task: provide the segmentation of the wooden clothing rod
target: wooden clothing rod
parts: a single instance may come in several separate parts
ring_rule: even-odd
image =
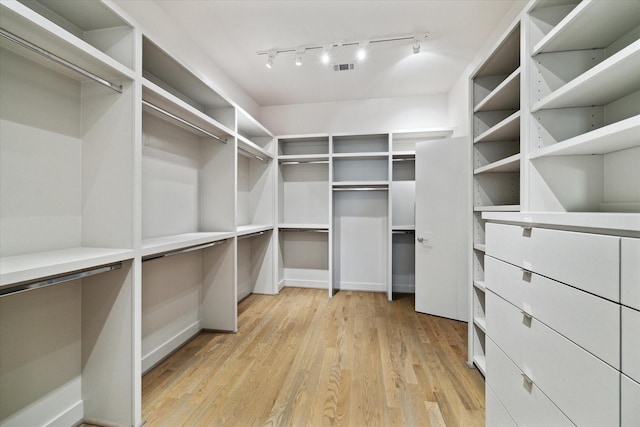
[[[70,273],[48,278],[22,283],[2,289],[0,289],[0,297],[11,295],[35,289],[58,284],[65,282],[84,278],[122,268],[122,262],[118,262],[109,265],[101,266],[86,270]]]
[[[0,27],[0,36],[5,38],[44,57],[77,73],[92,80],[117,92],[122,94],[122,86],[113,83],[56,55]]]
[[[167,257],[204,249],[220,245],[226,243],[228,239],[224,239],[219,241],[198,245],[167,252],[159,254],[155,254],[142,257],[142,262],[144,262],[160,258]]]
[[[191,123],[155,105],[148,102],[149,101],[142,100],[143,105],[144,105],[164,115],[185,125],[207,136],[225,144],[227,143],[227,140],[211,133],[200,127]]]

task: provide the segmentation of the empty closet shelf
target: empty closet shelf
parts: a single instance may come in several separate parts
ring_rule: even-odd
[[[329,228],[328,224],[279,224],[278,227],[280,231],[297,231],[318,232],[328,232]]]
[[[474,143],[494,141],[514,141],[520,139],[520,119],[521,115],[520,111],[517,111],[487,130],[474,139]]]
[[[47,278],[59,276],[120,262],[134,257],[134,251],[130,249],[118,249],[77,247],[73,248],[0,258],[0,288],[11,287],[17,284],[32,282]]]
[[[404,234],[415,233],[415,225],[393,225],[392,228],[392,232],[395,234]]]
[[[246,225],[238,226],[236,235],[239,237],[252,234],[273,230],[274,226],[273,225],[259,224],[257,225]]]
[[[371,191],[376,190],[388,190],[389,181],[369,181],[371,182],[363,181],[348,181],[343,182],[333,182],[333,191],[347,191],[358,190],[365,191],[367,190]]]
[[[477,105],[474,109],[474,112],[500,110],[519,109],[520,99],[520,68],[517,68],[515,71],[505,78],[505,80],[501,83],[481,101]]]
[[[510,172],[520,171],[520,162],[521,156],[519,153],[481,167],[474,170],[474,174],[487,173]]]
[[[159,255],[182,250],[188,248],[223,240],[234,237],[234,232],[201,232],[197,233],[189,233],[174,235],[144,239],[142,243],[142,251],[141,256],[145,259]]]
[[[606,230],[622,230],[631,231],[635,233],[640,233],[640,215],[636,213],[604,213],[582,212],[513,212],[509,213],[503,212],[499,213],[487,212],[482,212],[482,219],[492,221],[510,223],[514,222],[519,223],[526,223],[532,226],[565,226]]]

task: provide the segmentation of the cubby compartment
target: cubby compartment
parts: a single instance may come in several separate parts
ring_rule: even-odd
[[[278,158],[283,160],[316,159],[328,159],[329,155],[329,150],[330,138],[326,135],[312,135],[308,136],[298,136],[282,137],[278,138]]]
[[[146,88],[144,99],[152,103],[160,98],[158,102],[175,98],[189,105],[187,109],[192,111],[194,116],[198,115],[219,127],[234,130],[236,119],[235,109],[230,102],[201,80],[178,59],[172,56],[148,38],[143,36],[142,49],[142,66],[143,84]],[[151,93],[160,94],[155,96],[151,97]],[[164,105],[158,106],[162,108],[168,108]],[[180,102],[173,102],[174,106]]]
[[[485,291],[483,287],[473,286],[472,302],[474,335],[473,352],[473,362],[484,376],[486,374],[485,340],[487,332],[485,308]]]
[[[392,224],[393,230],[403,231],[410,230],[415,230],[415,157],[410,157],[394,156],[392,163],[391,199],[392,207]]]
[[[237,237],[237,301],[241,300],[253,293],[266,294],[276,294],[277,290],[274,282],[273,235],[273,230],[266,230],[244,235]]]
[[[331,192],[329,180],[329,160],[324,161],[300,162],[281,161],[279,165],[278,182],[278,225],[312,226],[328,229],[330,212],[329,201]]]
[[[508,211],[519,210],[520,194],[520,176],[519,172],[492,172],[488,173],[474,174],[474,212],[482,211],[501,210]]]
[[[392,293],[415,293],[415,230],[395,229],[392,232]]]
[[[274,136],[261,124],[252,117],[242,110],[237,109],[237,122],[238,144],[239,149],[246,150],[251,153],[266,158],[274,158]]]
[[[353,183],[383,183],[388,184],[389,180],[389,161],[388,156],[378,156],[374,157],[348,158],[333,158],[333,182],[342,184]]]
[[[141,332],[142,342],[141,355],[142,373],[148,371],[191,338],[202,330],[210,330],[235,332],[237,328],[236,290],[234,285],[235,253],[233,239],[229,238],[180,251],[163,253],[145,258],[142,264],[142,309]]]
[[[237,204],[236,221],[238,233],[245,234],[274,228],[274,193],[273,172],[272,168],[275,162],[259,160],[254,156],[245,155],[238,150],[237,161]]]
[[[376,134],[372,135],[346,135],[332,136],[333,154],[346,154],[381,153],[387,153],[389,150],[389,134]]]
[[[0,407],[0,422],[3,426],[74,425],[84,422],[99,425],[135,425],[139,422],[134,419],[135,382],[134,341],[134,291],[132,261],[126,260],[109,266],[112,270],[91,276],[0,297],[0,393],[2,400]]]
[[[329,261],[329,230],[308,228],[302,229],[280,228],[279,233],[279,244],[278,249],[279,263],[278,267],[279,271],[279,290],[286,286],[295,287],[328,289],[330,280]]]
[[[391,151],[394,156],[411,155],[415,155],[416,144],[426,141],[445,138],[451,136],[452,132],[451,130],[444,129],[440,130],[436,129],[431,130],[395,132],[391,135]]]

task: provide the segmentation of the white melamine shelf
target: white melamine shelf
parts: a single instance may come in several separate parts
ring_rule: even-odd
[[[473,283],[475,287],[483,292],[486,292],[486,289],[485,282],[480,280],[475,280]]]
[[[16,1],[3,1],[0,5],[0,14],[2,18],[2,28],[72,63],[105,79],[113,79],[124,78],[130,80],[135,79],[135,74],[132,70],[91,45],[22,4]],[[66,68],[45,60],[39,55],[27,49],[20,48],[20,54],[29,58],[33,58],[36,62],[44,64],[76,80],[85,81],[89,79]],[[15,50],[14,44],[3,38],[1,38],[0,45]]]
[[[307,163],[314,162],[329,161],[329,154],[309,154],[305,155],[278,155],[278,162],[303,162]]]
[[[478,103],[474,109],[474,112],[502,110],[520,109],[520,66],[515,71],[505,78],[505,80],[501,83],[482,100]]]
[[[389,181],[343,181],[339,182],[333,182],[332,185],[334,188],[355,187],[353,188],[366,187],[374,187],[382,189],[386,189],[389,185]]]
[[[478,317],[474,317],[474,324],[478,326],[482,331],[486,333],[486,319],[484,318]]]
[[[484,62],[475,74],[475,77],[479,77],[497,75],[503,75],[511,72],[519,67],[520,51],[520,27],[519,23],[511,31],[508,35],[499,45],[492,49],[492,54]]]
[[[477,243],[473,245],[473,247],[474,249],[485,253],[486,245],[481,243]]]
[[[530,159],[535,159],[540,157],[570,155],[582,155],[605,154],[626,149],[640,146],[640,115],[632,117],[600,128],[592,131],[535,151],[530,154]]]
[[[640,13],[640,2],[634,1],[603,1],[585,0],[580,3],[534,47],[532,55],[548,52],[575,50],[582,50],[606,47],[638,25]]]
[[[388,152],[362,152],[360,153],[335,153],[331,156],[336,159],[348,159],[352,160],[365,159],[384,159],[388,158]]]
[[[257,137],[264,137],[273,138],[273,135],[260,123],[252,117],[242,110],[238,109],[237,119],[238,133],[247,139]]]
[[[532,106],[532,113],[544,109],[579,107],[586,107],[596,105],[604,105],[640,89],[640,40],[638,40],[628,46],[545,97]]]
[[[274,226],[265,224],[257,224],[253,225],[242,225],[237,227],[237,236],[242,236],[261,232],[266,231],[273,230]]]
[[[81,270],[89,269],[134,258],[134,251],[129,249],[117,249],[82,247],[71,248],[37,253],[0,258],[0,287],[5,287],[49,277],[62,275]]]
[[[490,128],[474,139],[474,143],[493,141],[512,141],[520,139],[520,122],[521,112],[517,111]]]
[[[415,158],[415,154],[416,154],[415,150],[405,150],[401,151],[395,151],[391,153],[393,158],[408,158],[412,157]]]
[[[415,231],[416,228],[415,225],[393,225],[392,227],[392,231]]]
[[[475,206],[474,209],[475,212],[516,212],[520,210],[520,205],[487,205],[485,206]]]
[[[579,228],[592,228],[606,230],[616,230],[636,232],[640,234],[640,214],[636,213],[569,212],[522,212],[502,213],[489,212],[481,214],[484,220],[511,223],[524,223],[533,226],[551,227],[553,226]]]
[[[194,233],[189,233],[167,236],[143,239],[141,255],[144,257],[178,250],[198,245],[201,245],[230,238],[234,237],[234,232],[198,232]]]
[[[315,230],[328,231],[330,225],[326,224],[308,224],[279,224],[278,227],[281,230],[306,230],[313,231]]]
[[[142,80],[143,96],[144,100],[186,121],[230,142],[232,142],[233,131],[174,95],[144,77]],[[199,136],[203,136],[203,134],[186,125],[181,124],[174,120],[169,119],[164,115],[150,108],[143,105],[143,110],[164,120],[170,120],[184,129],[194,133]]]
[[[520,164],[521,154],[518,153],[508,157],[481,167],[474,170],[474,174],[504,172],[515,172],[520,170]]]
[[[273,155],[261,147],[241,135],[237,135],[238,148],[243,150],[247,152],[256,157],[259,157],[265,160],[269,160],[273,159]]]
[[[482,374],[486,376],[486,360],[485,356],[478,355],[474,355],[473,360],[474,363]]]

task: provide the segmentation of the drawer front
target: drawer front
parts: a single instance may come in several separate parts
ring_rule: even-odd
[[[507,411],[518,425],[525,426],[555,427],[574,426],[571,422],[535,384],[528,384],[524,379],[521,372],[518,368],[490,338],[486,340],[487,359],[487,390],[491,389]],[[492,426],[489,422],[489,417],[497,416],[495,404],[493,407],[487,406],[487,426]],[[498,427],[502,427],[503,424],[492,424]]]
[[[522,272],[519,268],[486,255],[485,260],[485,283],[488,288],[522,310],[616,368],[620,370],[620,306],[615,303],[538,275]]]
[[[621,427],[631,427],[640,425],[640,383],[634,381],[623,374],[621,377]]]
[[[517,425],[504,407],[491,388],[487,384],[485,387],[485,410],[486,414],[485,419],[485,427],[517,427]]]
[[[576,425],[591,426],[618,425],[619,419],[620,375],[618,371],[557,333],[534,318],[528,322],[517,308],[491,291],[487,291],[486,297],[487,319],[487,329],[491,338],[509,357]],[[488,379],[496,373],[487,367]]]
[[[626,238],[621,238],[621,302],[625,305],[640,310],[640,239]]]
[[[519,226],[489,223],[486,226],[486,253],[494,257],[600,296],[618,302],[620,297],[620,237],[534,228],[527,229]]]
[[[622,307],[622,335],[622,372],[638,382],[640,382],[640,312],[626,307]]]

